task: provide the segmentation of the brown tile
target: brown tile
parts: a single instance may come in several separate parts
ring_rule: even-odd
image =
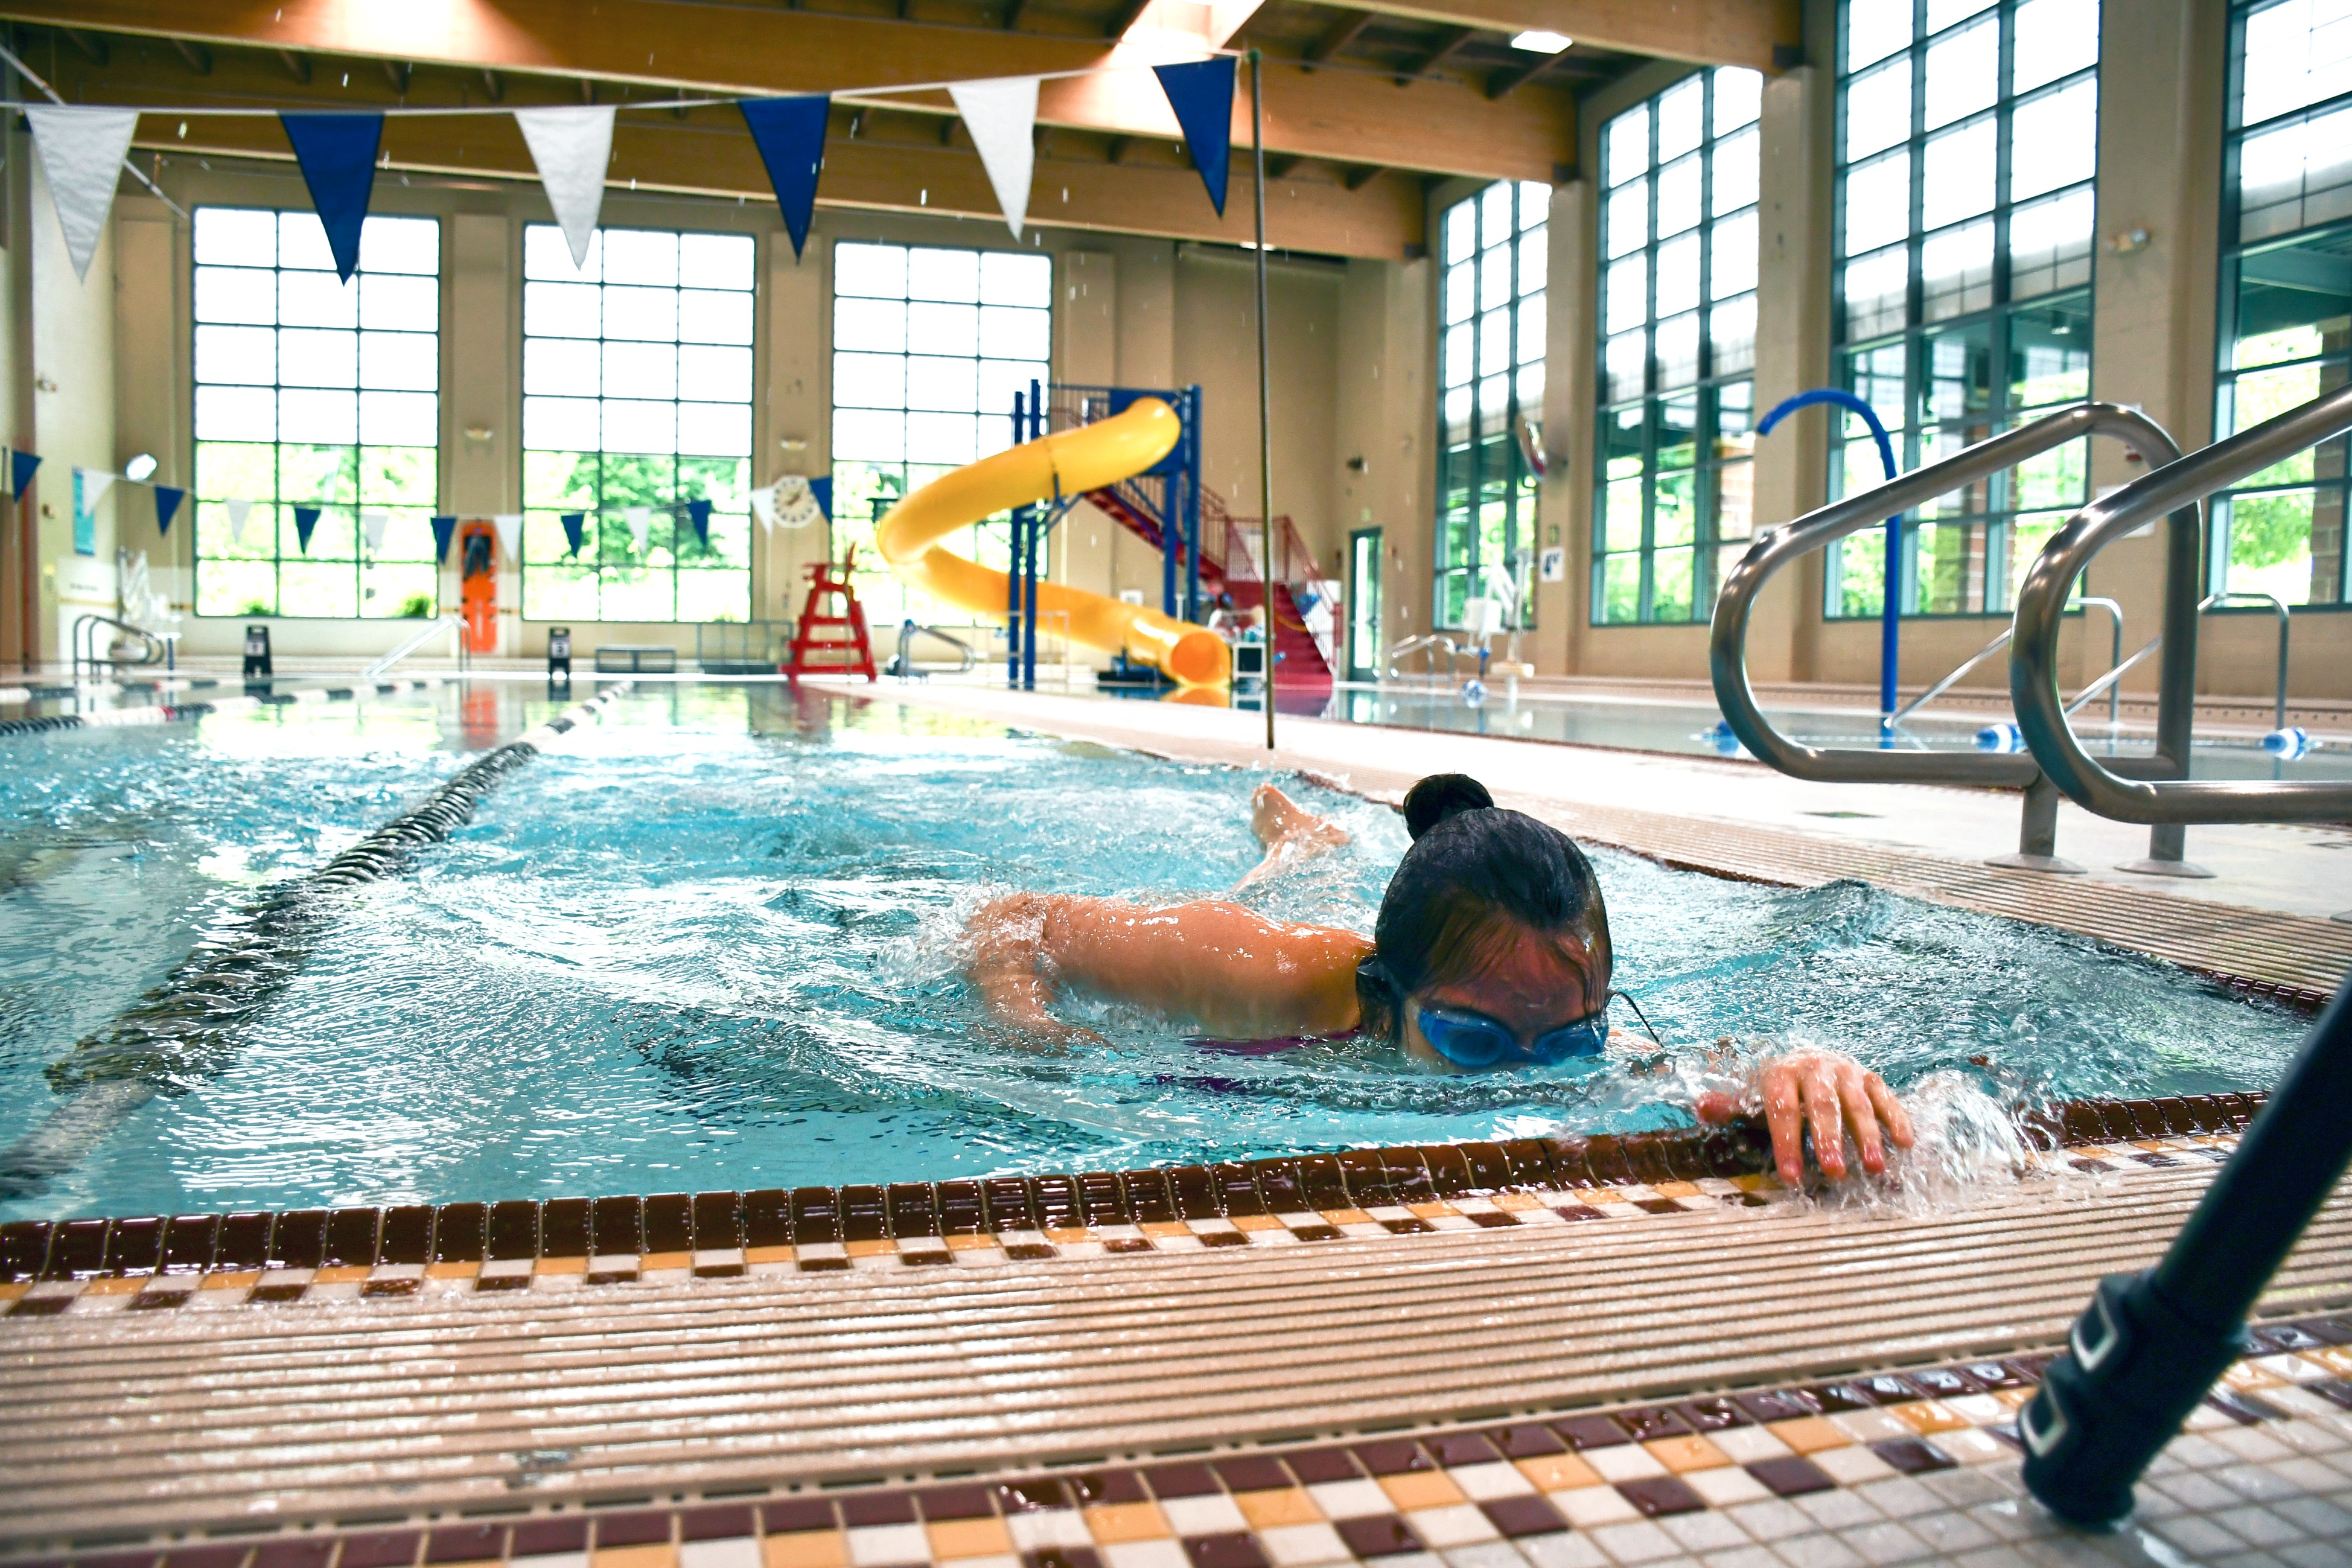
[[[1870,1444],[1869,1447],[1879,1458],[1904,1474],[1912,1475],[1954,1468],[1957,1462],[1939,1448],[1924,1439],[1905,1438],[1884,1440]]]
[[[425,1563],[432,1564],[450,1563],[498,1562],[506,1556],[506,1526],[495,1524],[438,1526],[428,1533],[424,1557]]]
[[[1103,1504],[1084,1509],[1084,1517],[1091,1535],[1098,1544],[1108,1545],[1135,1541],[1166,1538],[1171,1533],[1156,1503],[1141,1501]]]
[[[443,1263],[478,1263],[485,1259],[489,1214],[487,1206],[477,1202],[444,1205],[436,1213],[433,1237],[433,1261]]]
[[[1465,1500],[1464,1493],[1449,1475],[1439,1469],[1381,1475],[1378,1482],[1393,1505],[1402,1511],[1455,1505]]]
[[[1614,1483],[1617,1491],[1644,1515],[1652,1518],[1700,1510],[1706,1507],[1705,1500],[1685,1483],[1673,1476],[1626,1480]]]
[[[1500,1145],[1487,1142],[1473,1142],[1453,1146],[1465,1161],[1469,1173],[1471,1191],[1494,1192],[1509,1185],[1512,1180],[1509,1164]]]
[[[587,1256],[635,1256],[646,1250],[645,1244],[642,1199],[634,1195],[596,1198],[590,1206]]]
[[[1466,1157],[1459,1147],[1447,1145],[1420,1146],[1415,1151],[1428,1173],[1433,1194],[1440,1198],[1453,1197],[1476,1190],[1480,1184]]]
[[[1217,1183],[1211,1170],[1204,1165],[1188,1164],[1171,1168],[1167,1172],[1170,1189],[1178,1217],[1186,1221],[1223,1217],[1223,1210],[1220,1202]]]
[[[390,1207],[383,1210],[376,1261],[383,1264],[425,1265],[433,1261],[433,1236],[435,1211],[430,1205],[412,1205]]]
[[[885,1239],[888,1235],[887,1203],[883,1188],[869,1184],[853,1184],[838,1189],[837,1199],[840,1205],[842,1237],[845,1242],[863,1242]]]
[[[1555,1491],[1601,1484],[1601,1479],[1590,1464],[1573,1453],[1562,1453],[1533,1457],[1515,1461],[1516,1467],[1530,1483],[1544,1491]]]
[[[1563,1452],[1566,1445],[1549,1427],[1536,1423],[1524,1423],[1488,1429],[1485,1435],[1487,1440],[1506,1457],[1514,1459],[1526,1458]]]
[[[1026,1477],[998,1483],[996,1492],[999,1508],[1006,1514],[1030,1512],[1071,1506],[1071,1496],[1061,1480],[1048,1477]]]
[[[1432,1468],[1432,1461],[1411,1439],[1393,1439],[1359,1443],[1352,1446],[1352,1453],[1367,1472],[1376,1477],[1412,1471],[1425,1471]]]
[[[276,1267],[294,1268],[317,1268],[325,1263],[326,1227],[329,1216],[327,1210],[288,1211],[278,1215],[270,1243],[270,1263]]]
[[[755,1508],[748,1504],[703,1507],[678,1514],[679,1533],[682,1542],[730,1539],[753,1536],[758,1533]]]
[[[488,1217],[488,1256],[490,1259],[509,1261],[535,1258],[540,1256],[540,1206],[535,1203],[512,1199],[491,1205]]]
[[[1803,1391],[1824,1414],[1832,1414],[1874,1408],[1877,1403],[1871,1395],[1866,1386],[1857,1381],[1810,1386]]]
[[[1048,1231],[1082,1226],[1085,1220],[1078,1183],[1076,1178],[1066,1174],[1049,1174],[1035,1178],[1032,1184],[1036,1207],[1037,1228]]]
[[[1351,1455],[1345,1448],[1330,1447],[1290,1452],[1284,1456],[1288,1468],[1301,1483],[1308,1485],[1359,1479],[1363,1473]]]
[[[845,1568],[847,1558],[845,1539],[838,1530],[830,1529],[803,1532],[769,1533],[761,1542],[763,1568]]]
[[[1730,1399],[1717,1397],[1686,1402],[1675,1407],[1676,1413],[1691,1431],[1702,1433],[1712,1432],[1751,1424],[1750,1418]]]
[[[247,1543],[237,1542],[204,1546],[184,1547],[165,1553],[162,1568],[240,1568],[251,1548]]]
[[[740,1194],[732,1192],[706,1192],[696,1194],[692,1201],[695,1246],[697,1250],[721,1251],[740,1248],[743,1245]]]
[[[52,1226],[47,1221],[17,1221],[0,1226],[0,1282],[22,1282],[38,1277],[47,1256]]]
[[[823,1245],[843,1240],[841,1204],[838,1194],[831,1187],[805,1186],[793,1189],[790,1195],[788,1229],[783,1233],[789,1244],[796,1246]],[[879,1240],[878,1235],[866,1235],[877,1222],[871,1219],[861,1219],[860,1240]]]
[[[673,1515],[666,1510],[634,1510],[600,1516],[595,1521],[595,1544],[599,1551],[615,1547],[666,1543],[671,1542]]]
[[[370,1531],[343,1538],[337,1568],[400,1568],[416,1562],[424,1539],[421,1532],[413,1531]]]
[[[1858,1381],[1874,1404],[1887,1405],[1916,1400],[1923,1396],[1924,1390],[1908,1377],[1897,1374],[1880,1374]]]
[[[770,1535],[777,1535],[834,1531],[837,1524],[833,1500],[824,1497],[806,1497],[772,1501],[761,1505],[763,1531]]]
[[[1177,1464],[1149,1468],[1142,1472],[1154,1496],[1163,1499],[1212,1495],[1220,1491],[1219,1481],[1205,1464]]]
[[[589,1227],[592,1205],[585,1197],[550,1199],[541,1207],[540,1256],[547,1258],[586,1258],[591,1252]]]
[[[1134,1471],[1122,1469],[1084,1473],[1066,1478],[1071,1490],[1082,1505],[1121,1504],[1148,1501],[1150,1497],[1139,1476]]]
[[[1316,1155],[1297,1160],[1295,1166],[1305,1209],[1319,1212],[1355,1206],[1339,1159],[1327,1155]]]
[[[251,1568],[325,1568],[333,1554],[337,1542],[332,1537],[281,1537],[261,1542],[255,1549]]]
[[[1258,1186],[1251,1166],[1245,1163],[1227,1162],[1211,1166],[1212,1176],[1216,1185],[1219,1204],[1226,1215],[1238,1221],[1246,1216],[1265,1215],[1270,1209]]]
[[[647,1254],[690,1253],[695,1249],[692,1222],[692,1198],[684,1193],[649,1195],[642,1200],[642,1250]],[[599,1252],[607,1251],[600,1221],[597,1243]]]
[[[1228,1489],[1236,1493],[1287,1488],[1294,1484],[1290,1475],[1279,1460],[1266,1456],[1250,1455],[1217,1460],[1213,1467]]]
[[[1286,1485],[1276,1489],[1237,1490],[1234,1495],[1234,1502],[1253,1528],[1261,1530],[1320,1521],[1325,1517],[1311,1497],[1301,1488]]]
[[[988,1229],[982,1190],[978,1181],[964,1180],[938,1183],[936,1186],[940,1235],[951,1237],[979,1236]]]
[[[916,1522],[917,1516],[913,1494],[901,1491],[877,1491],[847,1494],[838,1500],[843,1523],[850,1528]]]
[[[990,1232],[1039,1229],[1033,1193],[1029,1182],[1020,1177],[1003,1176],[983,1179],[981,1184],[984,1206],[983,1228]]]
[[[1496,1530],[1508,1539],[1560,1531],[1568,1528],[1566,1521],[1548,1500],[1538,1496],[1514,1496],[1489,1500],[1480,1504],[1481,1510]]]
[[[1268,1212],[1276,1214],[1300,1212],[1312,1207],[1305,1195],[1296,1162],[1285,1160],[1260,1160],[1249,1163],[1249,1169]]]
[[[1502,1457],[1486,1437],[1476,1433],[1457,1433],[1444,1434],[1424,1439],[1423,1446],[1441,1466],[1450,1468],[1494,1462]]]
[[[1255,1537],[1246,1531],[1186,1539],[1182,1544],[1194,1568],[1270,1568],[1268,1561]]]
[[[161,1216],[115,1220],[109,1235],[103,1269],[115,1277],[152,1274],[160,1262],[164,1221]]]
[[[92,1278],[103,1270],[106,1253],[106,1239],[112,1222],[103,1218],[69,1220],[56,1226],[44,1276],[51,1279]]]
[[[1376,1515],[1333,1521],[1335,1528],[1356,1558],[1364,1559],[1423,1551],[1423,1543],[1403,1518],[1394,1515]]]
[[[169,1221],[163,1237],[160,1260],[161,1271],[169,1274],[200,1275],[210,1267],[220,1226],[220,1216],[212,1215],[177,1215]]]
[[[1630,1409],[1616,1413],[1613,1418],[1619,1426],[1636,1440],[1644,1441],[1654,1438],[1689,1435],[1690,1427],[1670,1407],[1658,1406]]]
[[[1089,1227],[1134,1223],[1124,1187],[1116,1173],[1087,1172],[1076,1176],[1082,1224]]]
[[[917,1495],[925,1521],[935,1521],[993,1517],[993,1510],[988,1487],[978,1484],[928,1488]]]
[[[1590,1415],[1565,1419],[1551,1424],[1572,1449],[1580,1451],[1625,1444],[1632,1440],[1623,1429],[1608,1416]]]
[[[1817,1402],[1797,1391],[1766,1391],[1734,1395],[1731,1402],[1754,1422],[1769,1423],[1821,1414],[1821,1407]]]
[[[523,1521],[514,1525],[509,1552],[513,1558],[585,1551],[589,1542],[589,1522],[585,1518],[559,1516]]]
[[[1832,1478],[1811,1460],[1801,1457],[1786,1457],[1752,1462],[1745,1467],[1749,1475],[1778,1496],[1785,1498],[1829,1489],[1835,1485]]]
[[[1087,1548],[1049,1547],[1022,1554],[1023,1568],[1101,1568],[1100,1555]]]
[[[1166,1172],[1159,1169],[1123,1172],[1122,1178],[1128,1204],[1135,1223],[1141,1226],[1175,1223],[1180,1219]]]
[[[951,1519],[927,1523],[926,1531],[933,1558],[940,1561],[1008,1554],[1013,1547],[1004,1524],[992,1512],[983,1517]]]
[[[1386,1178],[1395,1203],[1409,1205],[1432,1201],[1439,1195],[1436,1184],[1419,1149],[1407,1147],[1381,1150],[1380,1153]]]
[[[1554,1152],[1548,1140],[1527,1139],[1505,1141],[1498,1146],[1510,1170],[1510,1185],[1522,1187],[1544,1187],[1551,1184],[1554,1178]]]
[[[887,1185],[886,1195],[890,1235],[897,1238],[931,1237],[940,1235],[940,1222],[933,1188],[927,1183],[898,1183]]]
[[[1352,1150],[1340,1152],[1336,1157],[1352,1206],[1361,1208],[1388,1205],[1397,1201],[1387,1167],[1380,1150]]]

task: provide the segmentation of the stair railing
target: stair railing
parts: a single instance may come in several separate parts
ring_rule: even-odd
[[[2058,791],[2034,755],[1992,752],[1965,752],[1805,745],[1782,733],[1765,717],[1752,689],[1744,647],[1756,598],[1771,577],[1798,559],[1968,485],[1989,479],[2038,455],[2095,434],[2123,439],[2158,467],[2178,458],[2179,447],[2162,427],[2137,410],[2108,403],[2085,403],[2052,413],[1868,489],[1846,496],[1780,527],[1762,530],[1727,577],[1717,601],[1710,637],[1710,673],[1726,724],[1754,756],[1790,776],[1820,782],[1926,783],[2012,788],[2024,793],[2019,850],[1990,860],[1991,865],[2065,873],[2082,869],[2054,855]],[[2167,625],[2195,616],[2198,527],[2194,510],[2172,524]],[[2184,693],[2168,689],[2160,709],[2158,755],[2121,764],[2163,775],[2186,775],[2188,759]],[[2140,865],[2182,862],[2179,831],[2159,828],[2151,837],[2150,860]],[[2054,610],[2050,625],[2053,659],[2057,624]]]
[[[2198,522],[2204,499],[2352,429],[2352,384],[2347,384],[2184,458],[2175,458],[2077,512],[2042,548],[2019,591],[2011,662],[2011,690],[2019,725],[2034,760],[2056,787],[2086,809],[2115,820],[2158,825],[2159,832],[2198,823],[2277,823],[2337,820],[2352,814],[2352,783],[2307,780],[2195,780],[2161,774],[2146,781],[2124,776],[2084,752],[2062,710],[2055,673],[2059,618],[2071,586],[2101,549],[2162,514],[2171,518],[2166,619],[2159,681],[2158,752],[2187,762],[2193,712],[2200,554]]]

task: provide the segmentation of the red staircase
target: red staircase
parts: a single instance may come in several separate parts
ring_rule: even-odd
[[[1317,692],[1328,698],[1332,689],[1333,673],[1318,642],[1299,615],[1288,585],[1279,581],[1274,584],[1277,693],[1285,697]],[[1236,608],[1244,612],[1257,608],[1262,601],[1261,584],[1254,581],[1235,581],[1226,586]]]

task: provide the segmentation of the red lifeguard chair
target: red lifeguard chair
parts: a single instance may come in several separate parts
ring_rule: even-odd
[[[783,671],[795,680],[801,673],[860,673],[870,681],[879,682],[866,622],[850,579],[854,569],[855,545],[842,563],[820,562],[804,569],[812,583]],[[842,663],[813,663],[808,656],[820,652],[851,656]],[[827,600],[839,600],[840,614],[824,614]],[[816,636],[821,628],[828,635]],[[845,630],[847,636],[833,635]]]

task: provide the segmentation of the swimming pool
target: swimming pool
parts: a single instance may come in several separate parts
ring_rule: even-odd
[[[837,693],[713,683],[639,689],[506,780],[448,843],[422,851],[404,877],[346,893],[289,980],[208,1071],[181,1076],[68,1172],[0,1206],[0,1218],[800,1185],[1088,1168],[1675,1122],[1685,1081],[1612,1068],[1456,1078],[1423,1072],[1371,1044],[1323,1045],[1269,1058],[1219,1054],[1160,1023],[1080,1002],[1071,1011],[1116,1043],[1105,1053],[1041,1053],[982,1020],[958,974],[962,916],[991,892],[1038,888],[1164,901],[1223,892],[1254,862],[1245,772],[1169,763]],[[2301,1039],[2302,1020],[2158,964],[2063,934],[1892,898],[1850,883],[1799,892],[1721,880],[1600,849],[1624,986],[1637,995],[1686,1073],[1716,1038],[1816,1040],[1850,1048],[1901,1086],[1956,1072],[2003,1096],[2183,1093],[2266,1087]],[[264,879],[318,864],[549,706],[510,687],[494,712],[456,696],[261,730],[250,720],[30,740],[0,755],[0,793],[16,820],[94,846],[1,888],[0,987],[9,1011],[0,1062],[0,1135],[13,1141],[58,1102],[44,1070],[161,975]],[[1246,897],[1268,915],[1367,929],[1405,835],[1388,809],[1288,780],[1355,836],[1349,848]],[[0,854],[36,866],[40,851],[11,840]]]

